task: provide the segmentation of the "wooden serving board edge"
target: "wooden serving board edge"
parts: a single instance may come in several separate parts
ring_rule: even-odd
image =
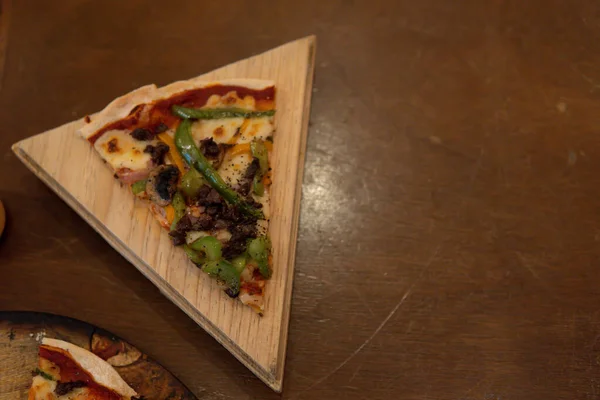
[[[314,77],[314,67],[316,52],[316,36],[310,36],[311,40],[308,53],[309,59],[307,63],[306,80],[306,87],[303,112],[300,144],[299,149],[298,168],[296,180],[297,183],[294,197],[295,201],[290,231],[290,245],[291,249],[288,264],[287,276],[285,278],[288,283],[285,294],[285,301],[283,319],[284,322],[281,329],[281,337],[285,339],[280,341],[280,347],[278,353],[278,370],[271,372],[279,383],[279,390],[275,389],[276,391],[280,392],[282,388],[282,382],[284,373],[290,315],[291,313],[291,301],[293,290],[293,279],[295,268],[295,262],[299,222],[301,199],[308,131],[310,116],[313,83]]]

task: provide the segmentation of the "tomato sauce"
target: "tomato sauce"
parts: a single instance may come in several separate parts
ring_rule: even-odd
[[[273,86],[258,90],[239,86],[225,85],[215,85],[206,87],[184,91],[169,98],[159,100],[151,105],[149,112],[149,121],[140,121],[140,117],[141,107],[136,107],[131,114],[123,119],[110,123],[99,130],[88,139],[90,143],[94,144],[105,132],[113,130],[132,130],[136,128],[144,128],[157,125],[163,123],[170,127],[174,127],[177,123],[179,118],[171,114],[171,108],[174,104],[186,107],[197,108],[204,106],[211,95],[217,95],[222,96],[230,92],[236,91],[238,97],[242,99],[247,96],[251,96],[256,100],[257,106],[260,109],[261,104],[268,104],[275,100],[275,87]]]
[[[42,345],[39,350],[39,355],[57,365],[60,369],[60,382],[69,382],[80,381],[84,382],[89,389],[94,392],[102,395],[101,398],[108,400],[120,400],[122,397],[113,391],[102,386],[95,382],[93,378],[90,374],[83,370],[81,366],[60,350],[56,350]]]

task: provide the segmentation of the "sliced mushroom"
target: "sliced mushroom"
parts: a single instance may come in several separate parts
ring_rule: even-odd
[[[146,186],[146,191],[151,201],[160,206],[165,206],[171,203],[173,196],[177,189],[177,185],[180,173],[176,166],[170,165],[162,165],[152,171],[149,176]]]

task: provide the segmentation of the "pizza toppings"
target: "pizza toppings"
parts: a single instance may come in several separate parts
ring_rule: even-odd
[[[264,192],[263,176],[264,177],[268,170],[268,160],[267,149],[264,142],[255,140],[251,142],[250,146],[253,157],[254,157],[253,162],[258,162],[260,168],[257,174],[255,174],[252,187],[255,195],[262,196]]]
[[[260,313],[262,308],[265,280],[271,277],[271,244],[267,236],[269,209],[269,188],[271,183],[270,154],[272,149],[274,85],[256,89],[218,84],[200,87],[182,92],[169,92],[170,97],[150,99],[137,105],[120,120],[110,120],[95,132],[88,128],[85,136],[115,170],[117,177],[130,184],[132,192],[140,198],[149,200],[150,209],[162,226],[168,230],[173,244],[182,247],[190,260],[222,285],[229,296],[236,297]]]
[[[145,128],[135,128],[131,133],[131,135],[134,139],[142,141],[149,141],[154,139],[155,138],[155,134],[152,130]]]
[[[179,125],[175,134],[175,143],[179,151],[187,162],[201,173],[209,184],[229,203],[240,208],[246,214],[259,218],[263,217],[262,213],[258,210],[250,205],[245,201],[223,181],[221,177],[198,149],[192,138],[190,133],[191,123],[189,119],[183,119]]]
[[[220,282],[226,287],[226,293],[231,297],[237,297],[240,290],[240,275],[233,265],[229,262],[223,259],[213,261],[209,261],[203,264],[202,270],[210,276],[217,279]]]
[[[222,254],[221,246],[221,242],[212,236],[205,236],[199,239],[198,239],[189,245],[191,249],[196,251],[203,255],[206,260],[211,261],[217,261],[221,258]]]
[[[68,381],[81,380],[89,383],[93,381],[92,377],[87,373],[70,357],[66,351],[49,346],[41,345],[39,351],[40,357],[52,363],[57,366],[60,373],[60,381]]]
[[[56,387],[54,391],[58,396],[62,396],[67,394],[68,393],[69,393],[75,389],[86,386],[86,383],[83,381],[76,381],[64,382],[58,381]]]
[[[146,168],[138,170],[133,170],[129,168],[120,168],[116,171],[115,175],[124,183],[131,184],[140,180],[145,180],[148,176],[150,172],[150,168],[146,166]]]
[[[201,189],[204,187],[211,188],[205,185],[205,181],[201,174],[197,170],[192,168],[184,174],[181,180],[180,187],[181,190],[188,199],[193,199],[197,197]]]
[[[159,165],[163,164],[165,156],[169,151],[170,147],[163,142],[158,142],[156,145],[148,144],[144,150],[144,153],[150,154],[151,160],[154,164]]]
[[[38,375],[44,378],[44,379],[52,381],[55,380],[53,376],[50,374],[44,371],[37,367],[35,371],[33,371],[33,376],[37,376]]]
[[[164,132],[168,130],[168,126],[165,124],[161,122],[158,123],[158,124],[153,127],[153,129],[154,133],[159,134]]]
[[[238,183],[238,190],[241,194],[245,196],[249,194],[251,189],[253,186],[256,176],[260,169],[260,164],[257,159],[253,159],[253,160],[248,167],[241,178]]]
[[[173,197],[177,189],[177,184],[179,177],[179,170],[175,167],[171,165],[164,165],[155,169],[151,172],[146,185],[146,192],[150,199],[153,202],[160,206],[165,206],[171,203]]]
[[[249,242],[248,249],[248,253],[253,260],[258,264],[258,269],[264,278],[270,278],[271,274],[268,263],[268,258],[271,245],[269,239],[265,236],[261,236]]]
[[[224,252],[225,253],[225,257],[231,259],[245,252],[249,241],[257,236],[257,229],[255,224],[251,221],[239,221],[238,223],[232,224],[231,231],[232,235],[228,242]]]
[[[120,376],[116,370],[104,360],[87,350],[67,342],[55,339],[44,338],[38,352],[38,367],[34,373],[32,384],[29,391],[28,400],[100,399],[105,400],[133,400],[137,394]]]
[[[174,211],[174,215],[173,220],[171,225],[171,229],[173,229],[179,221],[186,213],[186,205],[185,200],[181,192],[177,191],[173,197],[172,204]]]
[[[120,150],[118,146],[118,142],[117,138],[113,138],[107,142],[107,152],[112,153],[117,152]]]
[[[56,395],[61,396],[66,394],[77,388],[87,386],[89,390],[99,394],[98,398],[117,400],[122,399],[116,392],[101,385],[95,381],[92,375],[73,359],[68,351],[50,346],[42,345],[39,350],[40,360],[40,364],[44,360],[58,367],[60,377],[57,381],[54,391]]]
[[[218,144],[212,138],[200,140],[200,150],[205,157],[212,162],[214,168],[218,169],[222,162],[223,162],[226,149],[232,146],[227,144]]]
[[[269,117],[275,115],[275,110],[259,111],[253,111],[237,108],[190,108],[174,105],[172,108],[173,114],[181,118],[188,119],[202,119],[206,120],[213,119],[236,118],[250,118]]]
[[[210,158],[216,158],[220,155],[220,150],[218,144],[212,139],[214,138],[207,138],[209,139],[205,139],[200,142],[200,149],[205,157]]]
[[[162,143],[169,147],[168,148],[167,157],[170,163],[176,166],[179,170],[181,174],[184,174],[186,170],[184,161],[181,157],[181,155],[177,152],[176,147],[171,136],[168,133],[164,132],[158,134],[158,137]]]
[[[145,193],[147,182],[146,178],[142,180],[136,181],[136,182],[132,184],[131,188],[134,195],[140,195],[144,193]]]

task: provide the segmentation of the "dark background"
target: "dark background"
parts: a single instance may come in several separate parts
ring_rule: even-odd
[[[5,57],[0,100],[0,197],[8,210],[8,225],[0,245],[0,309],[48,311],[81,319],[121,335],[172,371],[202,399],[275,399],[279,398],[174,306],[16,159],[9,146],[21,139],[98,110],[116,96],[148,83],[162,84],[191,77],[308,34],[317,34],[317,62],[305,175],[284,392],[284,399],[594,399],[600,396],[600,296],[598,275],[600,230],[600,4],[597,0],[349,1],[30,1],[3,2],[0,26]]]

